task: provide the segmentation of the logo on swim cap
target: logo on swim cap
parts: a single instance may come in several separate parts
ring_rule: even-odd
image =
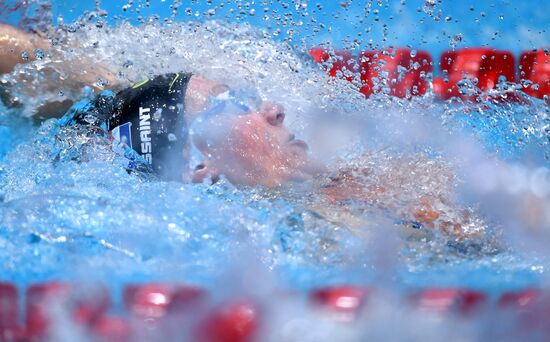
[[[141,143],[141,154],[148,162],[152,164],[153,160],[152,159],[152,153],[151,130],[151,115],[149,114],[151,109],[147,108],[139,107],[139,135]]]
[[[128,122],[126,123],[118,126],[114,128],[111,132],[112,135],[115,141],[119,143],[125,144],[131,148],[133,148],[132,141],[131,130],[132,122]]]

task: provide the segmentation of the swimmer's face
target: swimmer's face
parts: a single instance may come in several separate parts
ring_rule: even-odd
[[[285,114],[284,109],[281,105],[270,102],[264,102],[257,111],[246,114],[213,118],[194,134],[194,140],[195,144],[207,158],[207,170],[215,174],[223,174],[233,183],[253,186],[258,184],[270,187],[277,186],[293,180],[305,180],[317,171],[308,155],[308,147],[306,143],[295,138],[284,125]]]

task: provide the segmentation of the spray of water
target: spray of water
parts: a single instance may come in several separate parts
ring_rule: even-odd
[[[125,158],[112,152],[106,139],[48,120],[42,123],[33,136],[7,154],[2,166],[0,225],[1,259],[10,278],[22,284],[52,278],[108,281],[115,286],[125,282],[152,279],[190,282],[216,290],[221,300],[238,294],[258,300],[267,308],[273,323],[263,328],[267,340],[356,340],[388,338],[388,325],[398,317],[403,326],[392,338],[422,340],[444,337],[471,341],[487,332],[455,316],[422,315],[392,293],[380,293],[352,324],[342,325],[295,301],[264,299],[281,284],[300,289],[328,283],[349,282],[384,284],[387,289],[422,285],[434,280],[434,273],[447,274],[441,285],[471,285],[466,276],[488,268],[510,273],[541,269],[536,261],[526,261],[516,251],[533,247],[545,254],[544,244],[550,237],[550,195],[547,165],[548,106],[527,97],[523,102],[497,105],[487,97],[478,103],[438,102],[431,94],[411,100],[396,100],[382,94],[365,99],[352,83],[329,77],[302,52],[284,42],[273,41],[268,33],[245,24],[232,24],[220,21],[163,23],[153,19],[137,27],[125,22],[112,27],[88,22],[90,18],[47,32],[52,45],[38,61],[20,66],[3,78],[23,106],[12,115],[31,118],[44,102],[79,99],[105,87],[121,88],[156,74],[181,71],[192,72],[238,88],[252,89],[265,98],[285,104],[290,128],[297,133],[306,136],[314,154],[329,166],[329,172],[311,181],[275,190],[236,187],[224,179],[212,186],[160,182],[146,174],[125,172]],[[419,226],[418,209],[437,211],[438,217]],[[56,341],[86,340],[61,327]],[[426,1],[422,9],[431,15],[437,12],[438,1]],[[461,337],[445,335],[460,330]],[[350,196],[349,190],[357,190],[358,196]],[[257,274],[269,275],[259,282]],[[230,284],[223,290],[218,283]],[[78,269],[68,275],[66,269]]]

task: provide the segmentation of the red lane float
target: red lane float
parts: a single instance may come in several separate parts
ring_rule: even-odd
[[[339,50],[330,52],[322,48],[311,48],[310,53],[315,61],[325,66],[329,75],[333,77],[338,76],[349,81],[357,81],[357,72],[361,82],[358,89],[366,96],[382,92],[401,98],[425,95],[429,87],[429,79],[433,69],[432,57],[426,52],[413,50],[406,48],[392,48],[385,50],[362,52],[357,59],[350,51]],[[433,91],[438,97],[444,100],[454,97],[475,101],[480,93],[494,89],[500,81],[516,82],[515,58],[512,52],[487,48],[467,48],[459,50],[443,52],[440,59],[440,67],[445,76],[433,78]],[[550,104],[550,53],[547,49],[524,52],[520,58],[520,77],[523,89],[529,95],[540,98],[547,98]],[[502,102],[521,101],[521,97],[510,92],[503,96],[497,95],[491,100],[497,104]]]
[[[437,288],[433,289],[427,289],[414,294],[410,297],[414,306],[420,310],[438,313],[449,313],[470,314],[480,308],[483,304],[487,302],[487,296],[483,293],[472,290],[449,288]]]
[[[217,306],[205,300],[207,294],[205,290],[184,285],[160,284],[130,285],[124,289],[124,303],[132,317],[128,318],[105,315],[111,303],[109,295],[104,287],[51,283],[33,285],[27,289],[27,331],[21,328],[18,321],[18,301],[17,290],[13,285],[0,283],[0,342],[36,341],[48,339],[53,324],[77,324],[93,335],[94,341],[107,342],[131,342],[137,340],[146,340],[149,335],[160,340],[172,339],[185,336],[201,342],[244,342],[259,341],[264,315],[255,301],[234,299]],[[520,331],[546,331],[549,322],[547,318],[548,294],[540,289],[528,289],[503,294],[494,301],[489,301],[486,294],[473,290],[454,288],[436,288],[421,290],[408,297],[410,303],[419,310],[437,313],[470,315],[484,308],[505,310],[507,317],[516,317]],[[347,317],[355,318],[364,307],[372,291],[368,288],[348,285],[321,288],[311,291],[308,298],[314,308],[320,309],[336,318]],[[163,324],[156,324],[157,319]]]
[[[69,315],[69,318],[76,323],[87,326],[92,325],[95,320],[103,315],[109,308],[111,304],[111,300],[108,291],[104,287],[94,286],[79,286],[63,283],[55,283],[38,284],[33,285],[27,289],[26,315],[26,332],[28,337],[32,339],[38,339],[47,337],[53,324],[62,315]]]
[[[184,285],[172,284],[158,284],[129,285],[124,290],[123,297],[124,305],[131,314],[138,317],[147,318],[163,318],[169,311],[176,311],[179,313],[191,309],[205,299],[207,295],[206,291],[198,288]]]
[[[198,325],[198,329],[196,333],[196,340],[203,342],[249,342],[257,340],[261,322],[258,308],[254,303],[244,300],[242,301],[236,301],[225,303],[208,313],[202,321]]]
[[[550,53],[548,49],[524,52],[520,56],[520,79],[530,81],[528,82],[522,82],[522,87],[524,92],[534,97],[541,98],[547,97],[547,100],[550,104]]]
[[[21,340],[23,336],[23,332],[18,320],[18,292],[15,286],[7,283],[0,283],[0,341],[17,341]]]
[[[520,312],[532,306],[540,299],[541,295],[540,290],[534,289],[527,289],[522,291],[503,293],[499,298],[497,304],[499,308],[507,309],[511,309],[515,311]]]
[[[433,62],[431,57],[426,51],[419,51],[403,49],[390,49],[382,51],[372,51],[362,52],[360,56],[360,66],[361,80],[363,85],[360,90],[367,97],[373,94],[382,92],[384,89],[388,89],[390,95],[402,98],[409,98],[412,96],[420,96],[426,94],[428,87],[428,83],[426,80],[431,74],[433,70]]]
[[[334,318],[342,320],[352,320],[357,316],[366,303],[369,292],[366,288],[354,286],[338,286],[336,287],[329,287],[317,289],[312,292],[309,297],[311,303],[317,307],[337,315]]]
[[[464,82],[469,82],[474,86],[484,91],[495,88],[499,81],[504,79],[509,82],[515,82],[515,58],[511,52],[484,48],[468,48],[455,51],[447,51],[443,53],[440,59],[440,67],[442,72],[448,75],[445,77],[434,78],[433,83],[434,93],[444,100],[448,99],[452,97],[459,97],[470,100],[475,99],[475,95],[468,92],[464,92],[464,88],[469,88],[468,84],[461,85]],[[475,88],[472,87],[471,92],[475,94]]]
[[[98,341],[103,342],[128,342],[132,340],[133,331],[129,321],[125,318],[113,316],[102,316],[97,319],[93,324],[91,328],[91,332]]]
[[[124,306],[131,315],[132,329],[132,335],[139,336],[139,340],[156,341],[172,340],[184,336],[191,326],[195,324],[197,317],[204,313],[208,297],[207,292],[202,289],[186,285],[174,283],[151,283],[147,284],[137,284],[126,286],[123,293]]]
[[[309,52],[316,62],[324,66],[325,66],[330,77],[336,77],[339,71],[343,79],[350,81],[352,81],[357,70],[357,62],[350,51],[337,51],[329,52],[321,48],[312,48]],[[327,68],[331,65],[330,69]]]

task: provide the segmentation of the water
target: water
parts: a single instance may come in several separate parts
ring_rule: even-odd
[[[421,287],[462,287],[482,290],[494,298],[506,290],[545,286],[547,279],[550,193],[548,131],[549,107],[541,100],[524,97],[524,101],[499,104],[490,99],[475,103],[458,101],[440,102],[431,94],[410,100],[393,99],[381,94],[365,99],[350,82],[329,78],[296,41],[280,37],[248,20],[207,20],[201,17],[175,21],[150,18],[138,26],[103,16],[100,11],[48,32],[55,45],[33,64],[20,65],[3,79],[12,84],[11,93],[25,105],[18,109],[0,108],[1,169],[0,246],[1,279],[16,283],[21,289],[35,282],[54,280],[103,282],[116,291],[130,282],[178,281],[201,286],[224,298],[243,294],[260,299],[273,313],[274,322],[289,321],[299,326],[280,330],[275,322],[266,335],[270,340],[319,340],[337,336],[351,341],[369,338],[403,339],[445,338],[450,328],[462,330],[461,340],[475,340],[500,330],[491,318],[477,323],[448,320],[439,329],[430,317],[417,317],[399,296]],[[146,174],[127,174],[124,158],[113,153],[104,138],[78,135],[74,128],[61,127],[55,118],[40,117],[35,113],[44,101],[80,100],[114,80],[126,86],[154,74],[185,70],[240,88],[253,89],[264,97],[286,104],[288,125],[297,135],[306,137],[314,154],[328,164],[331,178],[344,171],[355,173],[364,184],[375,187],[384,184],[385,192],[372,203],[357,201],[334,206],[321,195],[332,181],[327,176],[280,189],[236,187],[224,179],[214,185],[161,182]],[[300,330],[317,325],[319,314],[301,308],[297,303],[280,303],[269,295],[279,289],[301,290],[341,283],[366,284],[384,291],[361,316],[377,324],[368,324],[362,319],[348,327],[330,323],[323,329],[305,334]],[[400,222],[400,216],[427,194],[437,199],[432,203],[445,220],[462,223],[462,234],[446,234],[444,226],[412,228],[410,222]],[[425,0],[420,11],[437,22],[453,23],[457,15],[444,16],[445,4]],[[73,87],[60,80],[98,64]],[[397,316],[404,322],[401,331],[389,333],[388,325]],[[248,16],[258,17],[260,10],[247,9]],[[459,46],[463,40],[454,35],[453,46]],[[192,163],[200,162],[194,151]]]

